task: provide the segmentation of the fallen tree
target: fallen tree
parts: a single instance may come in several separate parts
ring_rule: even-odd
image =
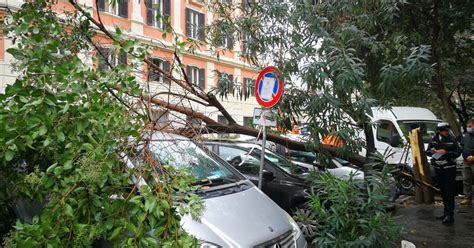
[[[216,108],[226,119],[229,124],[225,125],[217,122],[202,113],[195,111],[191,108],[154,97],[158,93],[143,93],[139,96],[143,102],[156,105],[168,110],[177,112],[200,120],[206,124],[205,129],[210,132],[225,133],[233,133],[253,136],[256,137],[259,133],[257,129],[249,128],[238,124],[222,105],[214,94],[210,92],[206,93],[188,80],[188,76],[182,66],[181,60],[176,50],[173,57],[176,60],[183,79],[174,78],[172,74],[173,68],[168,71],[163,70],[150,59],[146,58],[142,61],[173,82],[187,93],[181,94],[173,93],[179,97],[193,100],[199,102],[203,105]],[[95,19],[80,5],[75,0],[68,0],[75,9],[85,17],[90,20],[101,33],[116,43],[125,46],[125,42],[109,31],[100,18],[101,13],[96,9],[96,13],[99,18]],[[337,148],[327,145],[319,144],[313,150],[318,153],[326,153],[336,157],[340,157],[349,161],[357,166],[362,167],[367,162],[366,158],[357,154],[353,154],[341,153]],[[267,140],[286,146],[291,149],[300,150],[308,150],[307,144],[293,140],[274,134],[267,134]],[[115,90],[121,90],[120,86],[114,86]],[[137,54],[129,53],[133,57],[138,57]],[[165,92],[169,95],[173,92]],[[91,38],[89,41],[94,42]]]
[[[187,93],[177,94],[170,91],[162,93],[170,94],[199,103],[206,106],[216,108],[226,119],[229,124],[223,124],[216,121],[204,114],[196,111],[189,107],[154,97],[160,93],[143,93],[138,96],[143,102],[156,105],[170,111],[174,111],[200,120],[206,124],[204,128],[206,132],[223,133],[233,133],[247,135],[257,137],[260,130],[243,126],[238,124],[227,111],[212,92],[205,92],[201,89],[190,82],[181,62],[177,47],[175,45],[174,59],[177,63],[177,68],[181,72],[183,80],[172,76],[173,66],[169,71],[165,71],[145,57],[143,61],[158,72],[163,76],[183,89]],[[308,151],[313,151],[317,153],[323,153],[344,159],[363,169],[366,164],[370,162],[368,158],[355,153],[340,152],[342,150],[333,146],[319,143],[311,146],[306,143],[297,141],[271,133],[267,135],[267,140],[283,145],[290,149]],[[83,7],[73,0],[69,0],[73,7],[93,24],[94,24],[96,29],[120,46],[124,46],[125,42],[109,31],[100,18],[100,12],[96,9],[97,20],[92,17]],[[398,171],[393,172],[419,185],[425,185],[434,189],[439,190],[418,180],[406,173]],[[192,135],[200,133],[195,131],[181,130],[181,134],[188,135]],[[129,53],[133,57],[139,57],[137,54]],[[118,86],[113,87],[120,92],[121,88]],[[170,32],[176,35],[172,28]],[[89,42],[93,42],[91,38]]]

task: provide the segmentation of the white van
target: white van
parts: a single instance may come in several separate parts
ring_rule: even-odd
[[[372,117],[375,149],[379,152],[383,154],[388,148],[391,152],[386,160],[388,164],[401,165],[411,169],[413,166],[411,160],[411,152],[407,144],[409,145],[408,134],[412,129],[420,127],[421,129],[422,139],[426,149],[427,146],[436,132],[437,124],[442,121],[438,119],[435,114],[428,109],[416,107],[392,107],[391,109],[377,108],[372,108]],[[458,168],[456,176],[456,180],[462,180],[462,161],[458,161]],[[405,185],[407,188],[411,185]]]

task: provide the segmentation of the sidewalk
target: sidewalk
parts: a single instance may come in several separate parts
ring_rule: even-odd
[[[442,214],[443,208],[442,204],[438,201],[432,205],[412,205],[409,199],[405,204],[399,205],[394,213],[399,224],[404,226],[405,232],[403,239],[412,242],[418,247],[442,248],[446,247],[453,248],[474,248],[474,206],[466,207],[459,205],[460,199],[456,199],[456,205],[455,222],[451,225],[443,225],[440,220],[435,219],[436,215]]]

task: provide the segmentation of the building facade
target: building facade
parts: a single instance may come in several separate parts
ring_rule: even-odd
[[[85,6],[96,19],[98,18],[97,9],[103,22],[111,32],[118,25],[129,38],[138,40],[142,43],[152,47],[151,58],[161,68],[166,71],[173,67],[174,46],[173,42],[176,37],[181,40],[195,41],[198,46],[191,52],[184,51],[179,54],[180,60],[186,67],[186,73],[190,82],[207,92],[213,89],[223,80],[231,80],[242,87],[252,87],[258,74],[257,69],[241,58],[246,51],[245,42],[236,41],[245,39],[224,38],[222,48],[212,48],[203,42],[204,36],[202,27],[211,24],[216,17],[206,0],[118,0],[115,6],[108,4],[109,0],[78,0],[80,4]],[[254,109],[258,105],[251,89],[247,99],[231,95],[220,101],[238,123],[250,126]],[[15,81],[15,75],[12,69],[13,58],[5,50],[12,46],[12,41],[2,36],[0,38],[0,92],[3,92],[6,86]],[[142,73],[136,75],[144,82],[149,84],[151,91],[159,91],[166,79],[150,70],[144,63]],[[107,52],[112,43],[106,39],[99,38],[95,41],[100,44],[103,53],[109,55],[108,59],[114,63],[124,63],[127,58]],[[217,110],[190,103],[194,109],[204,113],[217,121],[223,121]],[[18,0],[0,0],[0,6],[4,6],[13,11],[18,10],[23,2]],[[58,0],[54,9],[59,12],[73,10],[66,0]],[[165,25],[163,20],[155,18],[157,15],[165,17],[169,22],[174,33],[163,36]],[[179,70],[172,70],[173,76],[177,78],[183,78]],[[240,0],[226,0],[225,3],[232,4],[240,4]],[[93,65],[94,58],[85,56]],[[7,13],[3,12],[0,16],[5,17]]]

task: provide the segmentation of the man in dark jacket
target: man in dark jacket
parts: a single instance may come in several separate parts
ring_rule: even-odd
[[[464,191],[465,199],[459,204],[468,206],[472,205],[472,199],[473,195],[472,190],[472,186],[474,182],[474,119],[472,119],[467,122],[467,131],[462,140],[463,148],[462,155],[464,159],[463,170],[463,177]]]
[[[437,129],[438,131],[429,144],[426,152],[431,158],[431,164],[435,170],[435,175],[441,191],[444,208],[444,214],[435,218],[442,219],[442,224],[448,224],[454,222],[454,216],[455,199],[454,201],[455,194],[456,158],[460,156],[461,150],[455,138],[450,135],[450,128],[448,123],[439,123]]]

